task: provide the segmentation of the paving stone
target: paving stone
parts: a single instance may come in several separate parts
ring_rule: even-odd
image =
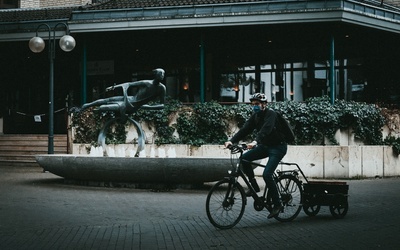
[[[357,180],[346,180],[349,185],[349,212],[343,219],[336,219],[331,216],[328,207],[322,207],[320,213],[313,217],[309,217],[302,211],[294,221],[284,223],[271,219],[267,219],[268,211],[257,212],[253,208],[252,200],[249,199],[244,216],[234,228],[227,230],[216,229],[208,221],[205,210],[205,201],[210,184],[206,184],[204,188],[194,189],[177,189],[166,192],[154,192],[144,189],[84,186],[64,183],[63,179],[49,173],[43,173],[39,167],[22,167],[0,166],[0,250],[27,249],[205,249],[285,249],[289,248],[304,249],[373,249],[377,248],[388,249],[398,249],[398,241],[400,218],[396,212],[400,206],[400,178]]]

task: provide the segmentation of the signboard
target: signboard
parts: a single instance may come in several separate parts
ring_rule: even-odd
[[[37,122],[41,122],[41,116],[39,115],[34,115],[34,121]]]
[[[353,92],[362,91],[364,90],[364,84],[353,84],[352,86],[352,90]]]

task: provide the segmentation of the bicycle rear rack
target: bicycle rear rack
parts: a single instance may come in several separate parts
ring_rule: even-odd
[[[278,174],[282,173],[285,174],[290,173],[290,174],[298,176],[298,172],[300,172],[302,176],[308,184],[308,180],[304,173],[301,169],[297,163],[291,163],[283,162],[278,163],[281,165],[293,166],[293,165],[297,167],[297,169],[291,170],[279,171],[278,169]]]

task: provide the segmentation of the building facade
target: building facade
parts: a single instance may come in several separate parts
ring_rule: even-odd
[[[117,83],[149,78],[152,68],[165,68],[167,89],[169,97],[190,103],[215,100],[222,103],[247,102],[250,94],[263,91],[271,101],[291,100],[302,101],[310,97],[328,95],[334,98],[396,105],[400,104],[399,71],[400,59],[400,10],[397,6],[399,1],[355,1],[351,0],[309,1],[195,1],[112,0],[78,4],[73,1],[64,1],[66,6],[34,9],[9,9],[0,11],[0,47],[2,56],[0,68],[1,86],[0,103],[5,133],[47,133],[45,114],[42,123],[35,122],[33,117],[47,113],[49,72],[47,51],[37,54],[29,51],[28,42],[40,24],[45,23],[52,27],[61,22],[66,23],[77,44],[73,51],[65,53],[56,46],[54,74],[56,123],[57,133],[65,132],[65,107],[80,106],[84,103],[106,96],[105,88]],[[57,39],[66,32],[58,28],[54,33]],[[40,29],[38,34],[46,38],[47,33]]]

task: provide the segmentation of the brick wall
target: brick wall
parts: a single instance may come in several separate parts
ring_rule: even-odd
[[[23,8],[36,8],[40,6],[39,2],[41,1],[39,0],[20,0],[19,3],[20,1],[20,6],[18,7]]]
[[[50,7],[63,6],[82,5],[91,4],[93,0],[20,0],[20,8],[41,8]]]
[[[78,5],[82,5],[89,4],[97,2],[101,2],[101,0],[49,0],[20,0],[20,8],[41,8],[48,7],[65,6]],[[384,3],[390,5],[397,6],[395,7],[400,7],[400,0],[383,0]],[[378,3],[382,0],[377,0]]]

